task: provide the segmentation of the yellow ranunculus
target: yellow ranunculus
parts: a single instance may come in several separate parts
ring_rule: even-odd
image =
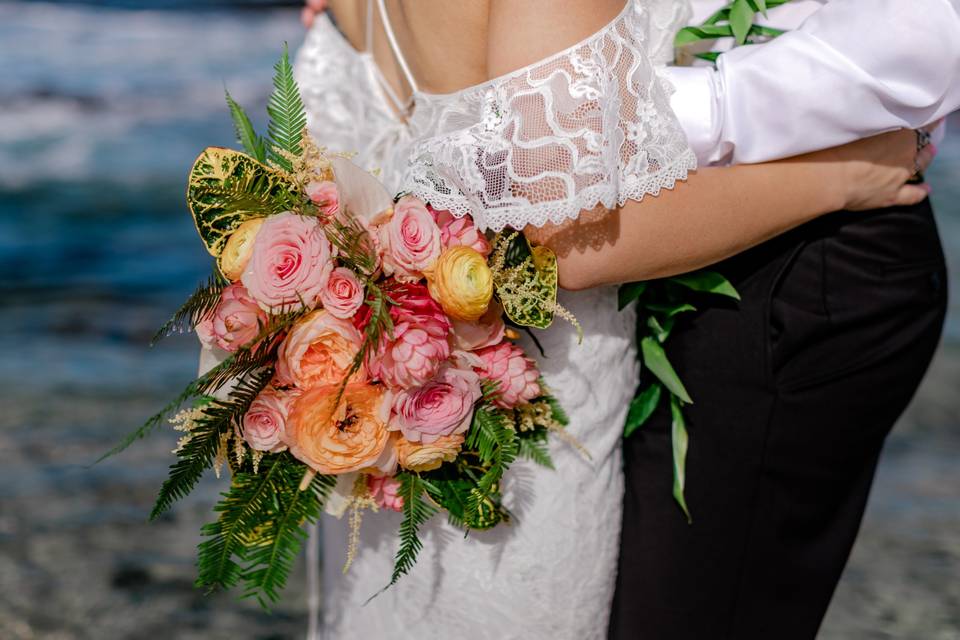
[[[229,237],[219,258],[221,273],[232,282],[240,279],[252,253],[254,240],[265,218],[255,218],[247,221],[240,225]]]
[[[451,462],[455,460],[461,449],[465,439],[464,434],[457,434],[441,437],[429,444],[411,442],[398,433],[393,440],[400,466],[411,471],[424,472],[437,469],[445,462]]]
[[[493,280],[492,273],[483,255],[469,246],[452,246],[443,251],[427,275],[430,294],[450,317],[466,321],[477,321],[486,311],[493,295]]]

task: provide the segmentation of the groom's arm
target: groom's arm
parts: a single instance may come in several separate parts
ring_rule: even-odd
[[[677,90],[671,101],[702,164],[723,162],[752,163],[788,157],[842,144],[896,128],[915,128],[929,124],[960,107],[960,0],[834,0],[818,11],[798,29],[765,44],[741,47],[721,55],[717,68],[670,68],[668,72]]]

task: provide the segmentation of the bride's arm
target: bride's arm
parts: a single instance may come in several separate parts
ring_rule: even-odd
[[[701,170],[673,191],[627,203],[615,211],[583,212],[577,221],[541,228],[527,227],[527,236],[556,250],[560,261],[560,278],[563,288],[578,289],[611,283],[654,278],[685,272],[719,261],[831,211],[842,209],[866,209],[920,202],[928,193],[924,187],[904,184],[914,171],[915,139],[913,132],[901,131],[830,150],[773,163]],[[491,0],[488,39],[488,74],[494,77],[528,65],[593,33],[623,7],[622,0],[530,0],[524,3]],[[929,150],[919,156],[921,167],[931,160]]]
[[[913,172],[916,138],[910,130],[870,138],[843,147],[771,163],[699,170],[673,190],[628,203],[613,211],[584,212],[576,221],[541,228],[529,227],[524,231],[535,242],[549,246],[558,254],[561,286],[568,289],[580,289],[607,284],[664,277],[701,268],[745,250],[826,213],[842,209],[862,210],[919,203],[928,193],[926,186],[904,184]],[[927,148],[917,158],[920,166],[928,165],[933,156]]]

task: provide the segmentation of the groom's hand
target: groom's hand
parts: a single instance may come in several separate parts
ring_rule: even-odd
[[[301,19],[305,27],[309,29],[312,25],[317,15],[318,15],[327,9],[328,0],[306,0],[301,15]]]

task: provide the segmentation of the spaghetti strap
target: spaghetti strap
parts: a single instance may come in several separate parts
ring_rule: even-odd
[[[418,92],[418,86],[408,65],[406,60],[401,51],[397,42],[385,5],[384,0],[377,0],[384,28],[387,38],[395,57],[401,68],[413,92]]]
[[[367,0],[366,4],[365,23],[365,38],[364,51],[368,52],[372,52],[373,38],[373,0]]]

